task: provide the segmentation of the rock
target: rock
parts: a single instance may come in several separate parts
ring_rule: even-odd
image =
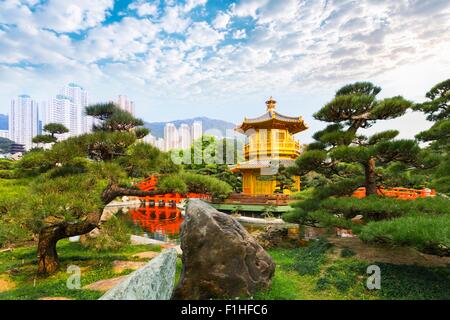
[[[101,297],[100,300],[169,300],[172,294],[174,285],[176,268],[176,261],[177,257],[175,248],[165,250],[155,258],[153,259],[142,268],[130,274],[116,286],[112,288]]]
[[[180,281],[174,293],[173,299],[190,299],[231,298],[247,296],[251,296],[259,290],[269,288],[275,269],[275,265],[270,257],[264,250],[235,219],[228,215],[220,212],[199,199],[191,199],[188,204],[185,220],[182,225],[180,234],[183,266]]]
[[[357,224],[363,224],[363,216],[361,215],[357,215],[351,219],[351,221]]]
[[[123,261],[115,260],[117,261],[113,261],[113,272],[116,273],[121,273],[125,271],[126,270],[136,270],[146,265],[146,262],[132,261]]]
[[[167,244],[163,244],[162,243],[161,248],[173,248],[177,251],[177,255],[179,256],[183,255],[182,254],[181,246],[180,245],[176,245],[174,244],[171,243]]]
[[[265,249],[277,247],[293,247],[298,242],[292,239],[288,227],[284,226],[267,226],[263,232],[259,232],[255,237],[255,240]]]
[[[123,276],[119,277],[102,280],[95,282],[83,287],[83,289],[91,290],[96,291],[105,292],[111,289],[116,286],[127,278],[127,276]]]
[[[160,252],[151,251],[148,251],[144,252],[138,253],[132,256],[134,258],[150,260],[154,258],[160,254]]]
[[[145,237],[135,235],[131,235],[130,239],[132,245],[142,245],[147,244],[156,245],[160,245],[167,244],[163,241],[157,240]]]

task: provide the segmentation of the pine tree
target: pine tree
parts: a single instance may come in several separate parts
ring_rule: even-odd
[[[296,174],[304,175],[311,171],[315,171],[347,185],[349,189],[335,190],[342,192],[351,192],[361,180],[361,174],[364,178],[364,184],[367,195],[376,194],[377,186],[382,178],[376,166],[384,166],[394,161],[413,164],[420,150],[418,145],[412,140],[394,140],[399,132],[395,130],[390,130],[378,133],[368,137],[359,134],[358,129],[367,129],[378,121],[392,119],[402,116],[413,104],[400,96],[378,100],[377,96],[382,89],[368,82],[359,82],[347,85],[338,90],[333,100],[327,104],[313,116],[318,120],[333,123],[314,135],[315,142],[309,145],[306,150],[296,161],[296,166],[292,169]]]

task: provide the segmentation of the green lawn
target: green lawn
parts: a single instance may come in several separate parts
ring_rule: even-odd
[[[269,251],[276,264],[276,272],[269,290],[255,295],[253,299],[420,299],[450,299],[450,266],[435,268],[377,263],[370,263],[359,260],[348,250],[340,250],[330,245],[325,241],[311,242],[308,247],[291,249],[274,249]],[[73,299],[98,299],[103,293],[83,289],[79,290],[67,290],[66,282],[69,275],[66,271],[68,265],[77,265],[82,269],[81,286],[103,279],[111,278],[130,273],[128,271],[118,274],[112,271],[113,260],[133,260],[132,255],[138,252],[153,250],[158,251],[160,247],[140,246],[128,246],[120,250],[104,252],[85,248],[78,243],[71,243],[66,240],[58,244],[61,266],[60,271],[47,278],[36,278],[36,250],[34,246],[14,249],[13,251],[0,253],[0,276],[7,276],[16,284],[16,288],[0,294],[0,299],[38,299],[44,297],[65,297]],[[377,264],[381,269],[381,290],[370,291],[365,286],[367,277],[366,269],[369,264]],[[177,260],[176,283],[181,273],[181,259]]]
[[[324,250],[308,247],[309,248],[285,249],[276,249],[268,251],[276,263],[276,270],[271,287],[268,291],[259,293],[252,298],[257,299],[334,299],[338,300],[347,299],[450,299],[450,266],[437,268],[428,268],[416,266],[398,265],[374,262],[370,263],[358,260],[346,251],[340,255],[334,247]],[[381,272],[381,290],[367,290],[366,285],[367,278],[366,269],[371,264],[379,265]]]
[[[37,263],[36,250],[36,246],[13,249],[13,251],[0,253],[0,275],[8,275],[10,279],[16,284],[16,288],[12,290],[0,293],[0,299],[38,299],[44,297],[65,297],[73,299],[97,299],[103,294],[98,292],[83,289],[77,290],[68,290],[66,283],[68,278],[71,274],[66,272],[68,265],[75,265],[81,267],[81,287],[103,279],[112,278],[132,272],[127,270],[119,274],[113,272],[112,267],[113,260],[135,260],[131,256],[138,252],[149,251],[160,251],[160,247],[147,245],[137,246],[128,246],[120,250],[104,252],[83,247],[78,243],[72,243],[66,240],[58,241],[58,251],[61,263],[60,271],[47,278],[42,278],[36,277]]]

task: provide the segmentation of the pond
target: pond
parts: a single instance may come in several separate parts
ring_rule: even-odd
[[[128,217],[136,227],[136,231],[143,232],[147,237],[158,240],[168,242],[178,242],[181,224],[184,220],[180,210],[176,207],[162,206],[164,207],[154,206],[155,207],[147,206],[136,208],[130,208],[128,211]]]

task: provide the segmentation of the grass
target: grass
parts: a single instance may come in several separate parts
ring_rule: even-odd
[[[103,279],[111,278],[130,273],[132,270],[126,270],[121,273],[114,273],[112,269],[113,260],[137,260],[132,258],[135,253],[146,251],[161,251],[160,246],[154,246],[145,245],[137,246],[129,246],[112,251],[101,251],[88,249],[82,246],[78,243],[72,243],[64,239],[58,243],[58,251],[61,264],[60,271],[46,278],[42,278],[36,277],[37,263],[36,250],[35,246],[19,248],[9,252],[4,252],[0,254],[0,274],[8,274],[9,278],[16,284],[16,288],[5,292],[0,293],[0,300],[11,299],[16,300],[21,299],[32,300],[44,297],[53,297],[60,296],[78,300],[89,299],[98,299],[103,293],[84,289],[74,290],[69,290],[66,285],[67,279],[71,274],[66,272],[68,266],[75,265],[81,268],[81,287]]]
[[[265,300],[330,299],[336,300],[349,299],[360,299],[364,300],[383,299],[389,300],[394,299],[450,299],[450,265],[446,267],[430,268],[408,265],[398,265],[383,263],[361,261],[350,255],[341,251],[338,255],[333,248],[323,251],[324,246],[319,243],[311,249],[311,247],[291,249],[274,249],[269,251],[276,264],[276,272],[269,290],[257,293],[253,298]],[[381,290],[370,290],[366,288],[366,282],[369,275],[366,272],[368,266],[373,264],[378,265],[381,271]],[[306,263],[310,272],[298,271],[299,258],[305,258],[310,261]]]

